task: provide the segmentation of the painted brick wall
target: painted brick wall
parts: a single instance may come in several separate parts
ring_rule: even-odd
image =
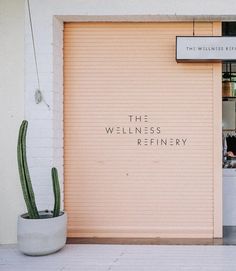
[[[25,86],[25,117],[29,122],[28,139],[27,143],[28,147],[28,156],[29,166],[32,178],[32,182],[35,189],[35,193],[36,199],[39,209],[51,209],[53,206],[53,197],[51,175],[50,168],[54,166],[58,167],[61,184],[63,184],[62,145],[63,136],[62,135],[62,101],[60,101],[60,96],[62,99],[62,77],[60,71],[60,67],[62,67],[62,57],[60,47],[60,23],[55,20],[53,29],[53,19],[49,25],[49,20],[44,20],[39,25],[36,11],[32,6],[32,13],[33,25],[36,48],[36,54],[38,62],[39,76],[40,84],[44,99],[40,104],[36,104],[34,100],[34,95],[35,91],[38,87],[33,51],[31,32],[28,23],[25,26]],[[26,8],[26,22],[30,21],[28,19],[27,7]],[[43,31],[47,29],[50,31]]]

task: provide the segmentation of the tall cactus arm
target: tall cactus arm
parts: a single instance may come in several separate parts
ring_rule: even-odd
[[[34,218],[39,218],[39,215],[35,201],[34,191],[33,190],[30,176],[28,166],[26,152],[26,138],[28,123],[27,121],[23,121],[25,122],[24,130],[23,128],[22,141],[22,149],[23,161],[23,165],[25,173],[26,182],[29,195],[30,201],[31,201],[31,205],[33,210]]]
[[[59,182],[57,169],[56,168],[52,168],[51,171],[53,185],[54,199],[54,204],[53,217],[55,217],[59,216],[60,212],[60,187]]]
[[[23,121],[20,128],[19,132],[18,141],[17,151],[18,165],[19,172],[21,183],[23,194],[28,212],[29,216],[29,217],[34,219],[39,218],[39,215],[35,202],[34,192],[33,191],[29,173],[27,162],[26,153],[26,139],[27,127],[28,123],[27,121]]]
[[[33,210],[31,204],[27,187],[25,174],[23,161],[22,146],[22,137],[25,124],[25,121],[23,121],[20,127],[18,138],[17,152],[18,166],[19,173],[21,184],[22,189],[24,198],[28,212],[30,218],[33,218],[34,216]]]

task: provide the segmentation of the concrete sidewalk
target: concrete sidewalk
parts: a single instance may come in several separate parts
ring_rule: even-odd
[[[208,271],[216,270],[223,271],[236,271],[236,246],[185,246],[131,245],[80,245],[68,245],[62,250],[57,253],[48,256],[38,257],[31,257],[23,255],[17,250],[16,246],[10,245],[4,245],[0,246],[0,271],[17,271],[39,271],[56,270],[103,271],[142,271],[160,271],[158,270],[169,271],[190,270],[201,271],[205,270]]]

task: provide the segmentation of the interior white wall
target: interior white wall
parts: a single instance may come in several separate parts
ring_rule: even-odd
[[[1,125],[0,140],[0,200],[1,211],[0,228],[0,243],[12,243],[16,242],[16,227],[17,215],[25,210],[19,179],[16,157],[17,138],[19,125],[24,117],[24,0],[1,0],[0,3],[0,86],[0,121]]]

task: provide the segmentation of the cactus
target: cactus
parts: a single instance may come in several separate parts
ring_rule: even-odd
[[[28,122],[24,120],[21,125],[19,132],[18,141],[17,151],[18,165],[19,172],[22,190],[25,201],[27,207],[29,218],[35,219],[39,218],[39,214],[35,203],[35,198],[32,186],[28,168],[26,154],[26,138]]]
[[[59,216],[60,212],[60,189],[57,170],[55,167],[51,169],[51,173],[53,186],[54,198],[54,204],[53,217],[55,217]]]
[[[40,217],[35,201],[34,191],[33,190],[30,176],[27,162],[26,151],[26,138],[28,123],[26,120],[23,120],[19,130],[17,150],[17,155],[19,174],[24,198],[28,212],[29,218],[32,219],[39,219]],[[51,172],[52,176],[53,187],[55,203],[54,204],[53,217],[59,216],[60,212],[60,189],[57,170],[56,168],[52,168]]]

